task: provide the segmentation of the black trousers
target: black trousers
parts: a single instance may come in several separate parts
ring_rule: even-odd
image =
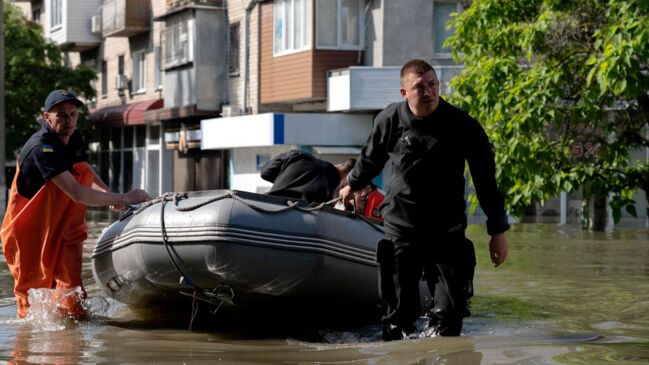
[[[471,315],[468,308],[469,300],[473,294],[473,279],[476,261],[473,243],[464,236],[464,231],[423,239],[411,239],[403,237],[389,238],[380,241],[377,250],[377,260],[379,264],[379,282],[381,298],[385,306],[384,325],[392,325],[407,332],[414,331],[414,323],[426,310],[430,318],[430,325],[435,327],[437,334],[447,336],[458,336],[461,332],[463,318]],[[420,280],[425,280],[429,291],[433,298],[429,308],[421,308]]]

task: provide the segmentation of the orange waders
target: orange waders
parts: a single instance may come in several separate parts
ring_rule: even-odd
[[[7,209],[2,226],[1,235],[3,252],[15,282],[14,290],[18,309],[18,319],[27,316],[29,309],[28,290],[32,288],[65,289],[81,287],[85,298],[85,291],[82,285],[81,275],[83,243],[87,237],[85,214],[86,206],[73,201],[51,181],[46,182],[33,198],[28,199],[18,194],[17,187],[18,170],[10,191]],[[81,184],[90,188],[94,180],[94,174],[86,161],[74,164],[73,176]],[[83,315],[82,298],[68,295],[59,307],[64,314],[78,317]]]

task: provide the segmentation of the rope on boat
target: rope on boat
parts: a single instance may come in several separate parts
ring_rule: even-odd
[[[233,191],[229,191],[223,195],[215,197],[194,205],[185,207],[179,207],[178,202],[182,199],[187,199],[187,193],[169,193],[160,197],[163,199],[173,200],[176,210],[183,212],[194,210],[217,201],[230,198],[259,212],[273,214],[282,213],[294,209],[306,212],[311,212],[321,210],[326,206],[336,202],[341,199],[339,197],[312,207],[306,207],[300,206],[298,201],[287,201],[287,206],[277,209],[268,209],[255,204],[248,200],[242,198]]]
[[[211,304],[217,308],[211,313],[217,312],[225,302],[233,305],[236,300],[236,296],[232,288],[221,285],[211,290],[206,289],[201,287],[192,280],[184,271],[181,267],[179,262],[181,259],[172,249],[166,229],[164,211],[167,202],[173,201],[175,209],[181,212],[185,212],[194,210],[220,200],[230,198],[257,211],[265,213],[275,214],[285,212],[292,209],[295,209],[306,212],[311,212],[321,210],[326,206],[334,203],[342,198],[339,197],[312,207],[307,207],[299,206],[297,201],[287,201],[287,206],[277,209],[268,209],[255,204],[248,200],[241,198],[234,191],[230,191],[223,195],[215,197],[191,206],[179,207],[179,201],[187,198],[187,193],[166,193],[144,204],[136,209],[133,209],[129,212],[135,215],[151,206],[159,202],[161,203],[160,213],[161,225],[161,231],[163,244],[174,267],[180,276],[180,283],[186,285],[192,286],[194,290],[192,294],[180,291],[181,294],[189,296],[193,298],[193,307],[196,299]],[[380,231],[378,227],[366,218],[359,215],[362,220],[370,225],[374,228]],[[218,292],[224,288],[227,289],[227,295]],[[130,214],[125,214],[121,219]]]
[[[209,290],[201,287],[194,282],[181,268],[176,259],[180,259],[172,250],[168,242],[169,238],[166,229],[164,215],[165,204],[170,200],[165,197],[168,194],[162,195],[161,204],[161,229],[163,244],[168,254],[175,269],[180,275],[180,284],[191,285],[194,289],[193,297],[200,300],[216,306],[216,309],[212,312],[215,313],[220,308],[225,301],[234,302],[236,298],[233,290],[229,287],[230,298],[225,298],[215,291],[224,286],[222,285],[218,286],[215,290]],[[182,290],[180,294],[185,294]]]

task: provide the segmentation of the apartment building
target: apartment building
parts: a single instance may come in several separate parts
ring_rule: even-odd
[[[302,149],[334,163],[357,156],[371,129],[374,115],[390,103],[402,100],[399,94],[399,71],[402,64],[413,58],[423,58],[433,63],[444,85],[462,69],[453,63],[449,50],[443,47],[444,40],[453,32],[445,27],[451,13],[461,11],[464,5],[457,1],[410,0],[406,2],[383,0],[228,0],[229,41],[229,104],[224,107],[221,117],[202,120],[202,150],[227,150],[229,157],[228,179],[230,188],[261,192],[268,190],[271,184],[258,177],[261,166],[277,154],[292,149]],[[380,186],[389,178],[389,166],[375,182]]]

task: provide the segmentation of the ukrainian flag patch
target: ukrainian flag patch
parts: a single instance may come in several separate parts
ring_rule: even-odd
[[[42,152],[46,153],[47,152],[53,153],[54,151],[54,150],[53,146],[49,145],[43,145],[42,148]]]

